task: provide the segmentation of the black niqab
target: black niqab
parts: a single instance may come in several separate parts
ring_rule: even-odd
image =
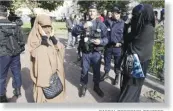
[[[151,24],[154,28],[155,26],[155,21],[154,12],[152,6],[148,4],[140,4],[138,5],[133,9],[132,14],[132,18],[131,22],[132,26],[131,24],[132,32],[133,36],[137,36],[142,30],[144,26],[144,25]]]

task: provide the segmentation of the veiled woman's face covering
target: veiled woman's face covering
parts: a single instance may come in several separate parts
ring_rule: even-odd
[[[48,25],[44,26],[42,26],[42,28],[45,33],[49,38],[52,31],[52,27]]]
[[[134,35],[138,35],[142,30],[142,29],[145,25],[150,24],[154,27],[155,25],[155,21],[154,12],[152,6],[147,4],[141,4],[137,5],[137,6],[133,8],[132,14],[131,25],[132,32]]]
[[[50,17],[46,15],[42,15],[38,17],[38,24],[40,25],[47,36],[50,37],[50,35],[52,31],[52,22]]]
[[[144,11],[144,7],[141,3],[140,5],[138,5],[133,9],[132,14],[132,21],[135,25],[136,24],[142,20],[140,20],[141,18],[140,17],[142,13],[143,9]]]

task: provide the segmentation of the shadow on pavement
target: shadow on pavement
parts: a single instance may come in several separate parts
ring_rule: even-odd
[[[22,86],[25,91],[25,96],[27,100],[27,102],[34,102],[33,93],[33,83],[30,76],[30,70],[27,68],[23,68],[22,71]]]
[[[18,98],[16,96],[12,96],[14,97],[8,99],[9,102],[16,103]]]
[[[22,80],[22,86],[25,92],[25,94],[23,95],[23,94],[21,95],[27,97],[26,98],[28,103],[29,102],[34,102],[33,95],[33,83],[31,79],[29,69],[27,68],[23,68],[21,71],[22,76],[21,74]],[[6,82],[7,84],[6,87],[9,83],[10,77],[13,81],[11,70],[9,70],[7,77],[7,82]],[[11,102],[17,102],[18,97],[17,99],[14,95],[13,97],[8,99],[10,103]],[[22,92],[22,90],[20,91]],[[12,90],[13,92],[13,89]]]
[[[12,74],[11,70],[9,70],[7,75],[6,84],[6,89],[9,83],[10,79],[12,79]],[[10,98],[8,98],[9,103],[10,102],[14,102],[12,103],[17,102],[17,98],[14,96]],[[10,90],[13,91],[15,89]],[[13,93],[12,91],[11,93]],[[11,85],[12,85],[12,84],[11,83]],[[7,89],[7,91],[8,91],[8,90]]]
[[[100,87],[101,89],[104,93],[104,97],[102,98],[97,95],[93,89],[94,84],[92,80],[93,80],[93,75],[89,74],[89,81],[88,88],[89,92],[90,92],[97,102],[103,102],[101,103],[110,102],[117,102],[119,96],[120,90],[120,89],[111,84],[110,84],[113,79],[114,78],[110,78],[109,81],[110,81],[109,84],[107,80],[105,81],[100,82]],[[101,74],[103,73],[102,71]]]

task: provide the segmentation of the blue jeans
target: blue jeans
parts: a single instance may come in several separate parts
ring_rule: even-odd
[[[82,70],[80,82],[86,85],[88,82],[88,73],[90,66],[91,65],[92,65],[93,71],[93,79],[94,83],[99,83],[100,81],[100,74],[101,58],[101,54],[98,52],[93,52],[86,54],[87,53],[82,53]]]
[[[16,56],[0,56],[0,96],[4,95],[6,92],[6,81],[9,68],[10,68],[13,76],[13,80],[12,84],[13,88],[20,88],[22,84],[21,75],[21,67],[20,58],[20,54]]]

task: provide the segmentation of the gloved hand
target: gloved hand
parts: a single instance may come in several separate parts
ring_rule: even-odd
[[[53,36],[51,36],[50,39],[55,46],[58,42],[57,39]]]
[[[123,45],[120,43],[116,43],[115,47],[121,47]]]
[[[84,24],[83,28],[84,26],[85,29],[93,26],[92,22],[88,21]]]
[[[96,45],[100,45],[101,41],[100,39],[96,39],[92,42]]]
[[[45,36],[42,36],[41,46],[42,45],[44,45],[48,47],[49,45],[47,40],[49,38]]]

